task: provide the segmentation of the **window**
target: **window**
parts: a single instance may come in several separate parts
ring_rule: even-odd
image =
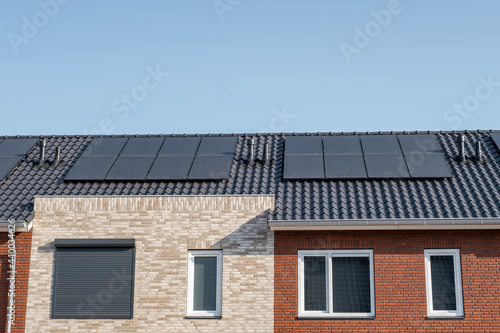
[[[56,248],[55,257],[55,269],[53,287],[52,318],[57,319],[131,319],[133,314],[134,267],[135,257],[135,239],[57,239],[53,242]]]
[[[427,301],[428,317],[459,317],[463,316],[463,309],[460,262],[460,254],[458,249],[434,249],[432,250],[425,250],[425,263],[426,279]]]
[[[197,251],[193,250],[188,252],[188,289],[187,312],[187,317],[221,317],[222,292],[222,251],[216,251],[212,250],[204,251]]]
[[[373,262],[373,250],[331,250],[327,251],[319,250],[301,250],[299,254],[299,317],[333,317],[354,318],[375,317]]]

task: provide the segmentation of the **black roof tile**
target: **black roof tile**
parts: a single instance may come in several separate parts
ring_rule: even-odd
[[[284,137],[290,135],[355,135],[416,134],[416,132],[359,133],[255,134],[209,135],[214,136],[238,136],[234,162],[231,167],[229,179],[222,181],[202,181],[64,182],[65,176],[91,141],[93,136],[57,136],[45,137],[47,150],[46,155],[49,160],[53,159],[56,147],[60,146],[63,163],[58,166],[35,166],[38,156],[38,149],[33,149],[0,186],[0,221],[9,219],[26,220],[32,215],[34,195],[54,196],[65,195],[85,196],[100,195],[221,195],[269,194],[275,196],[276,206],[269,218],[276,220],[299,220],[304,219],[325,220],[329,219],[438,218],[500,217],[500,156],[487,131],[458,131],[454,132],[433,132],[453,175],[450,179],[389,179],[337,180],[282,180],[284,145]],[[464,164],[455,161],[458,151],[457,139],[459,134],[464,134],[466,155],[472,159],[475,154],[475,141],[482,142],[484,156],[488,163],[468,162]],[[245,140],[251,137],[255,139],[255,164],[251,166],[245,161],[249,151]],[[270,146],[271,165],[267,166],[262,163],[266,143]]]

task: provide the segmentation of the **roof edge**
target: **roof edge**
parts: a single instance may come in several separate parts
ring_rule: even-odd
[[[269,220],[268,224],[271,230],[277,231],[282,230],[427,230],[450,229],[460,230],[469,229],[500,229],[500,217],[492,218],[433,218],[411,219],[346,219],[324,220]]]
[[[33,221],[26,222],[28,221],[17,221],[15,222],[16,228],[16,232],[26,232],[30,231],[33,225]],[[8,226],[12,224],[8,221],[0,221],[0,232],[8,232]]]

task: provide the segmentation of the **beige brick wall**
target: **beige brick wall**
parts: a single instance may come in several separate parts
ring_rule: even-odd
[[[270,196],[137,196],[109,197],[36,197],[35,202],[35,211],[26,321],[26,332],[191,332],[273,332],[274,244],[273,234],[267,227],[267,210],[274,208],[274,198]],[[136,244],[134,315],[132,320],[72,320],[50,319],[50,313],[54,247],[52,242],[57,238],[135,238]],[[186,319],[187,269],[187,249],[205,249],[223,248],[223,274],[222,319]]]

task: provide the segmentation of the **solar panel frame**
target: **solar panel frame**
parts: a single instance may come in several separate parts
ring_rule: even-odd
[[[405,160],[407,164],[411,178],[452,178],[453,176],[450,169],[448,164],[445,159],[443,155],[435,154],[405,154]]]
[[[324,150],[324,155],[362,155],[362,151],[360,139],[356,134],[351,136],[326,136],[322,137]]]
[[[105,178],[107,180],[145,180],[147,175],[151,168],[155,159],[154,157],[123,157],[119,156],[116,160],[111,168],[108,172]]]
[[[406,162],[402,154],[374,154],[370,155],[366,155],[364,156],[368,177],[369,178],[410,178],[410,175],[408,171]]]
[[[233,156],[201,156],[197,155],[192,164],[188,177],[189,180],[223,180],[229,178],[233,160]]]
[[[364,160],[363,155],[353,155],[340,154],[336,155],[325,155],[325,179],[363,179],[368,177]]]
[[[323,155],[323,146],[322,137],[318,136],[285,136],[285,155]]]
[[[500,132],[491,132],[490,135],[490,137],[493,141],[496,146],[498,151],[500,152]]]
[[[188,179],[188,175],[194,160],[194,156],[158,156],[154,162],[146,178],[148,180],[184,180]]]
[[[93,138],[92,140],[86,148],[81,157],[112,157],[116,158],[118,156],[128,140],[128,138]]]
[[[156,157],[162,146],[164,142],[164,138],[160,137],[148,138],[140,137],[138,138],[130,138],[125,145],[121,151],[118,157]]]
[[[237,143],[238,139],[237,137],[202,137],[197,153],[197,156],[217,156],[221,155],[226,156],[234,156]]]
[[[325,171],[324,164],[323,155],[285,155],[284,160],[284,164],[283,179],[325,179]]]
[[[393,154],[402,154],[398,139],[396,135],[361,135],[360,138],[364,155]]]
[[[66,175],[64,180],[90,180],[100,181],[104,180],[106,175],[111,168],[116,158],[114,157],[80,157]]]
[[[15,157],[20,159],[24,158],[29,151],[33,148],[38,141],[38,139],[30,139],[12,138],[8,138],[0,142],[0,157],[7,157],[11,158]]]
[[[443,153],[434,135],[430,134],[426,134],[422,135],[418,134],[412,135],[398,135],[398,139],[400,143],[402,150],[404,154],[443,154]]]
[[[166,137],[164,142],[157,156],[159,157],[172,156],[195,156],[198,149],[201,141],[201,137]]]

